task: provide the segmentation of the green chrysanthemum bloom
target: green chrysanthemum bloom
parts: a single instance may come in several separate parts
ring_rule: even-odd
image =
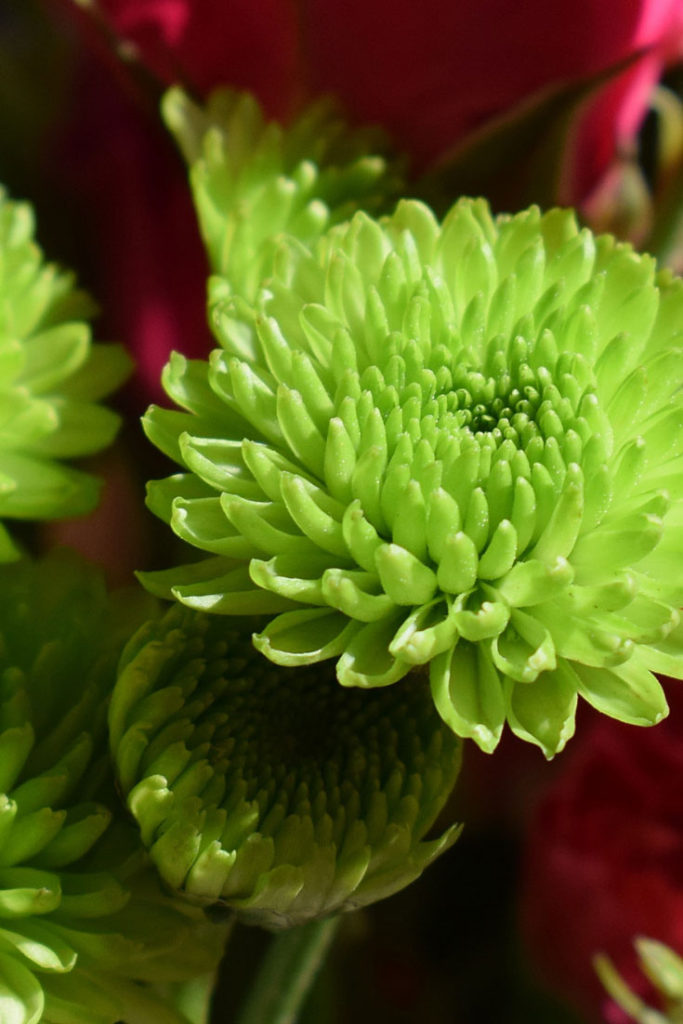
[[[280,235],[285,232],[308,245],[333,224],[346,220],[359,208],[380,213],[399,193],[399,172],[396,164],[382,155],[383,141],[375,129],[349,129],[332,102],[323,99],[306,110],[287,130],[276,122],[266,122],[259,104],[251,94],[222,89],[213,93],[204,108],[197,106],[178,88],[171,89],[164,98],[163,113],[191,168],[190,178],[200,226],[213,271],[228,279],[219,286],[233,295],[253,300],[264,277],[269,274]]]
[[[27,204],[9,202],[0,189],[0,518],[40,519],[79,515],[88,511],[97,503],[98,483],[92,476],[62,464],[59,459],[89,455],[110,443],[118,426],[118,416],[96,403],[121,383],[129,371],[129,360],[120,346],[92,344],[88,321],[95,309],[89,297],[74,288],[73,276],[46,262],[34,240],[33,213]],[[15,559],[19,554],[0,521],[0,562]]]
[[[0,570],[0,1017],[4,1024],[116,1024],[187,1024],[188,1019],[155,986],[210,972],[220,954],[222,931],[172,904],[162,892],[132,827],[112,819],[116,801],[106,743],[106,700],[114,681],[117,656],[134,617],[132,608],[118,609],[108,601],[99,577],[69,555],[59,555],[37,565],[18,563]]]
[[[638,1024],[681,1024],[683,1020],[683,959],[667,946],[654,940],[640,937],[635,943],[643,972],[661,996],[663,1008],[659,1011],[647,1006],[642,999],[633,992],[619,975],[611,961],[602,955],[595,958],[595,965],[601,980],[612,998]]]
[[[683,599],[683,392],[680,383],[683,282],[656,272],[654,259],[578,227],[570,211],[530,211],[493,219],[484,201],[461,200],[440,226],[425,205],[403,201],[394,215],[376,224],[362,213],[330,232],[312,251],[286,240],[251,315],[236,326],[233,307],[215,303],[211,317],[221,345],[208,364],[173,359],[164,376],[165,388],[186,413],[150,409],[145,421],[150,438],[189,471],[149,485],[149,505],[185,540],[215,556],[197,565],[147,575],[147,585],[192,607],[220,613],[279,613],[255,639],[256,647],[278,664],[300,665],[337,657],[337,675],[343,686],[382,687],[428,665],[435,705],[453,730],[492,751],[507,719],[513,731],[553,756],[572,734],[578,694],[608,715],[637,724],[656,723],[668,710],[654,671],[683,676],[683,636],[677,611]]]
[[[457,838],[456,825],[437,839],[423,842],[452,789],[459,769],[461,743],[436,715],[425,680],[415,679],[371,695],[342,690],[325,668],[286,669],[273,666],[254,651],[247,634],[221,620],[176,607],[160,622],[152,622],[131,640],[124,654],[110,709],[110,737],[122,788],[161,878],[171,887],[201,902],[226,904],[248,922],[278,929],[368,904],[402,889]]]

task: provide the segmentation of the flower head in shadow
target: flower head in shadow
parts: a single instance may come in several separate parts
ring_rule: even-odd
[[[33,213],[27,204],[10,202],[0,191],[0,517],[27,519],[57,518],[82,514],[94,508],[98,494],[98,483],[92,476],[62,463],[61,459],[90,455],[111,443],[119,423],[115,413],[98,404],[98,400],[116,388],[128,374],[130,362],[120,346],[92,344],[89,323],[96,307],[86,295],[74,287],[73,276],[46,262],[34,239]],[[0,521],[0,563],[18,557],[18,552]]]
[[[0,961],[3,1019],[16,1024],[49,1024],[86,1019],[93,1024],[142,1023],[153,1019],[161,1024],[187,1024],[187,1018],[175,1008],[168,992],[179,982],[215,970],[225,929],[208,925],[201,914],[173,903],[161,890],[133,828],[125,820],[116,794],[106,748],[106,701],[115,676],[116,660],[128,628],[148,610],[149,601],[119,604],[108,600],[99,576],[74,557],[55,554],[41,563],[16,563],[0,570]]]
[[[125,650],[110,712],[110,734],[120,782],[145,844],[165,883],[197,901],[228,905],[246,921],[277,929],[369,904],[404,887],[457,838],[456,825],[435,839],[424,840],[452,789],[459,770],[461,745],[435,713],[425,680],[416,679],[370,694],[342,690],[327,667],[279,668],[260,657],[239,625],[176,607],[163,619],[142,629]]]

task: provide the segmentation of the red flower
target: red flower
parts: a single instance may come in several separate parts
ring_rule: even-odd
[[[604,90],[582,120],[567,172],[562,201],[582,202],[596,185],[622,142],[633,138],[646,109],[647,98],[668,53],[681,37],[681,0],[529,0],[523,5],[504,0],[424,0],[418,9],[411,0],[161,0],[100,0],[98,6],[113,33],[133,44],[143,64],[165,84],[180,80],[201,95],[219,83],[255,90],[272,116],[287,117],[306,99],[323,91],[336,94],[356,121],[382,123],[421,168],[428,165],[472,131],[544,87],[598,72],[647,47],[644,57]],[[85,157],[85,186],[93,189],[95,203],[111,205],[99,225],[106,280],[112,280],[104,299],[117,302],[113,324],[144,359],[143,374],[156,374],[160,361],[156,353],[175,347],[192,352],[206,344],[202,324],[190,330],[182,307],[189,301],[193,317],[197,303],[186,294],[202,274],[195,268],[186,287],[178,289],[161,265],[173,261],[198,268],[197,245],[187,232],[187,214],[175,208],[188,200],[175,196],[180,177],[160,142],[160,127],[122,105],[120,117],[100,118],[99,131],[91,125],[89,141],[92,152],[108,148],[108,166],[97,165],[93,174]],[[90,84],[83,84],[79,104],[98,102]],[[74,9],[73,0],[50,0],[54,4]],[[168,223],[159,223],[158,205],[166,211]],[[139,252],[129,264],[130,244]],[[161,289],[159,277],[170,278]]]
[[[224,3],[220,0],[100,0],[114,30],[137,46],[145,63],[168,84],[181,79],[201,93],[224,81],[255,91],[273,114],[285,116],[306,93],[330,92],[338,96],[356,120],[385,124],[400,144],[422,162],[433,159],[473,129],[545,86],[599,72],[641,49],[652,48],[637,67],[606,92],[587,128],[575,198],[579,200],[611,157],[616,141],[633,137],[646,108],[647,95],[668,52],[680,42],[683,19],[680,0],[564,0],[529,0],[521,7],[504,0],[453,3],[442,0],[423,0],[418,15],[413,0],[307,0],[265,0]]]
[[[548,981],[594,1019],[624,1024],[627,1018],[605,995],[592,966],[592,958],[601,951],[608,955],[632,988],[651,999],[633,949],[633,937],[640,935],[656,938],[683,954],[683,802],[680,795],[683,776],[683,696],[675,683],[668,694],[672,715],[653,729],[637,729],[602,718],[583,731],[576,748],[568,754],[565,772],[552,786],[540,806],[530,829],[522,898],[522,922],[530,952]]]

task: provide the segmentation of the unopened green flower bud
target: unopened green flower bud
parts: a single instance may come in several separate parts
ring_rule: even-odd
[[[33,213],[27,204],[10,202],[0,189],[0,518],[41,519],[85,514],[97,503],[98,483],[92,476],[61,463],[62,459],[89,455],[110,444],[118,425],[118,416],[97,403],[104,396],[116,388],[129,373],[129,360],[120,346],[92,344],[88,321],[96,309],[86,294],[75,289],[73,276],[46,262],[34,240]],[[0,521],[0,563],[18,557],[18,551]]]
[[[336,658],[338,679],[345,686],[385,686],[428,664],[435,706],[453,731],[492,751],[507,720],[513,731],[552,757],[572,735],[578,696],[615,718],[642,725],[658,722],[668,709],[654,672],[683,677],[682,579],[683,399],[680,377],[683,284],[625,245],[578,228],[572,212],[557,210],[492,218],[485,201],[461,200],[440,225],[420,202],[402,202],[392,216],[377,222],[361,213],[331,231],[312,250],[283,240],[273,275],[259,294],[254,313],[237,326],[219,300],[210,313],[222,347],[205,363],[173,358],[164,376],[166,389],[186,413],[151,408],[144,422],[149,436],[185,470],[149,487],[149,505],[182,539],[214,556],[203,562],[146,576],[149,587],[197,609],[224,614],[264,613],[275,616],[254,642],[270,660],[290,667]]]
[[[83,1022],[90,1024],[150,1024],[186,1024],[186,1018],[153,986],[212,971],[219,954],[223,932],[174,904],[162,892],[132,827],[120,820],[124,812],[116,797],[106,742],[106,704],[123,640],[149,609],[149,601],[108,601],[100,576],[66,553],[34,565],[20,562],[0,568],[0,1003],[2,1020],[16,1024]]]
[[[190,178],[201,231],[206,245],[212,270],[225,279],[211,284],[224,299],[253,301],[262,280],[270,274],[280,238],[284,232],[309,245],[333,224],[348,219],[357,209],[381,213],[400,192],[398,164],[384,156],[385,142],[377,130],[349,128],[330,99],[317,101],[288,128],[266,120],[256,99],[250,94],[224,89],[213,92],[204,108],[197,105],[179,88],[170,89],[163,100],[163,113],[191,169]]]
[[[247,633],[228,622],[177,607],[141,630],[124,652],[110,710],[110,736],[121,787],[160,875],[171,888],[207,904],[218,902],[233,908],[244,920],[277,929],[369,904],[404,887],[457,838],[454,825],[438,838],[424,840],[454,785],[460,763],[460,743],[435,714],[426,679],[412,678],[393,688],[365,693],[338,688],[329,667],[283,668],[274,666],[252,649]]]

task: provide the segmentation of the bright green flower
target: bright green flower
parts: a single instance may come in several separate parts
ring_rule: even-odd
[[[228,904],[246,921],[277,929],[371,903],[403,888],[456,839],[458,828],[453,826],[437,839],[423,841],[451,791],[459,769],[461,744],[435,713],[425,679],[410,679],[391,689],[367,694],[340,689],[328,668],[276,668],[256,652],[239,626],[176,607],[161,622],[153,621],[133,638],[124,652],[110,710],[110,737],[123,792],[164,882],[196,900]]]
[[[678,610],[683,600],[683,391],[680,384],[683,284],[628,247],[578,228],[571,211],[528,212],[493,219],[484,201],[461,200],[440,226],[425,205],[407,201],[379,224],[362,214],[330,231],[312,250],[283,240],[273,275],[258,295],[253,313],[236,323],[234,306],[216,300],[210,316],[221,345],[207,364],[174,358],[164,374],[165,388],[186,413],[151,409],[144,421],[148,435],[187,471],[149,486],[149,505],[180,537],[215,557],[145,578],[151,588],[195,608],[225,614],[265,613],[277,615],[254,640],[260,651],[280,665],[301,665],[337,657],[337,677],[344,686],[385,687],[414,670],[429,672],[436,707],[453,730],[492,751],[505,724],[552,756],[572,735],[578,695],[612,717],[638,724],[657,723],[668,709],[653,671],[683,677],[683,637]]]
[[[108,600],[99,577],[69,555],[56,555],[39,564],[17,563],[0,569],[0,1017],[4,1024],[116,1024],[186,1024],[187,1019],[153,986],[207,973],[215,966],[224,933],[164,897],[131,826],[114,818],[117,805],[106,744],[106,700],[113,684],[117,656],[132,623],[150,608],[127,598],[120,607]]]
[[[280,237],[284,232],[307,244],[317,239],[329,226],[347,219],[359,208],[375,212],[387,208],[388,202],[399,195],[398,167],[381,155],[383,141],[374,129],[349,129],[332,102],[323,99],[306,110],[287,130],[275,122],[266,122],[259,104],[251,94],[224,89],[212,93],[204,109],[194,104],[179,88],[173,88],[164,97],[163,113],[191,168],[190,178],[200,226],[213,271],[228,279],[217,285],[223,293],[253,300],[263,279],[270,273]]]
[[[623,981],[608,958],[602,955],[595,958],[595,966],[602,982],[612,998],[637,1024],[681,1024],[683,1020],[683,961],[675,952],[665,945],[652,939],[638,938],[635,943],[643,972],[661,995],[664,1008],[661,1012],[648,1007]]]
[[[95,309],[89,297],[75,289],[73,276],[46,262],[34,240],[33,213],[27,204],[9,202],[0,189],[0,518],[39,519],[79,515],[90,510],[97,500],[98,483],[92,476],[62,464],[60,459],[90,455],[110,443],[118,427],[118,416],[96,403],[120,384],[128,373],[129,361],[120,346],[92,344],[88,321]],[[15,558],[19,554],[0,521],[0,563]]]

